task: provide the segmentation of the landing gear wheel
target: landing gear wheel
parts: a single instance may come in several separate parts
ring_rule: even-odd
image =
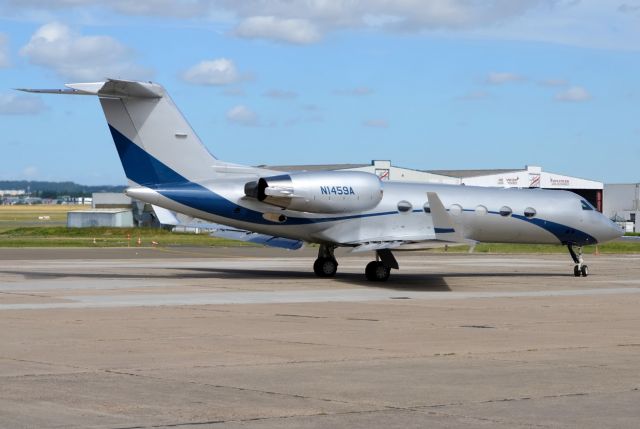
[[[389,278],[390,274],[390,268],[384,266],[382,262],[378,261],[372,261],[365,267],[365,275],[368,281],[385,281]]]
[[[587,277],[589,274],[589,270],[587,265],[582,265],[581,269],[580,267],[580,272],[583,277]]]
[[[589,271],[588,266],[584,264],[583,253],[582,245],[578,247],[578,252],[576,253],[573,248],[573,244],[568,244],[568,249],[571,256],[575,264],[574,269],[574,277],[586,277],[589,275]]]
[[[319,258],[315,260],[313,268],[315,273],[318,277],[332,277],[336,274],[337,270],[337,263],[334,259],[328,258]]]
[[[576,277],[580,277],[581,275],[581,271],[579,266],[577,265],[575,265],[574,268],[574,276]]]

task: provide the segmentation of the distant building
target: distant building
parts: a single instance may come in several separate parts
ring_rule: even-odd
[[[527,166],[522,169],[459,170],[419,170],[393,166],[389,160],[374,160],[369,164],[339,164],[317,165],[275,166],[262,166],[271,169],[287,172],[335,170],[364,171],[376,174],[382,180],[413,182],[453,184],[475,186],[498,187],[535,188],[569,190],[582,196],[601,211],[604,186],[602,182],[579,178],[545,171],[540,166]]]
[[[640,183],[633,183],[629,184],[608,184],[604,185],[603,213],[608,217],[614,220],[625,227],[626,232],[640,232]]]
[[[67,212],[67,227],[72,228],[95,227],[134,227],[133,215],[131,210],[121,209],[92,209],[88,210],[78,210]]]
[[[18,190],[15,189],[11,190],[0,190],[0,197],[11,197],[22,196],[26,195],[26,191],[22,189],[23,190]]]
[[[161,227],[151,205],[133,199],[123,193],[99,192],[93,193],[91,198],[85,198],[85,202],[90,201],[92,206],[92,210],[78,210],[68,212],[67,219],[67,223],[68,227],[92,227],[97,226],[120,227]]]
[[[98,193],[92,193],[92,208],[100,209],[115,208],[122,208],[131,209],[133,206],[133,202],[130,197],[123,193],[102,192]]]
[[[388,180],[397,181],[433,183],[460,184],[460,182],[458,178],[448,176],[432,172],[393,166],[389,160],[374,160],[369,164],[337,164],[274,166],[260,166],[267,168],[280,171],[294,172],[295,171],[318,171],[337,170],[360,171],[369,172],[377,175],[381,180],[388,181]]]
[[[600,211],[602,211],[602,204],[604,184],[601,182],[545,171],[540,166],[527,166],[523,169],[468,170],[432,170],[433,173],[454,177],[460,179],[460,184],[472,186],[501,187],[532,188],[563,190],[571,191],[582,196]]]

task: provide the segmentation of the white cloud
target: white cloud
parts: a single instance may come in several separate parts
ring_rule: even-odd
[[[362,125],[366,127],[375,128],[388,128],[389,124],[387,120],[383,119],[368,119],[363,122]]]
[[[229,110],[226,115],[228,121],[239,125],[246,126],[259,126],[259,119],[257,114],[253,111],[247,107],[243,105],[237,105]]]
[[[0,68],[5,68],[10,66],[8,39],[6,35],[0,32]]]
[[[266,97],[277,99],[293,99],[298,97],[297,93],[293,91],[285,90],[271,89],[273,90],[266,91],[263,95]]]
[[[131,79],[143,79],[149,77],[151,72],[133,62],[133,51],[110,36],[84,36],[75,32],[66,25],[56,22],[52,22],[41,26],[32,36],[29,42],[20,50],[20,54],[26,57],[32,63],[49,68],[65,79],[82,80],[99,80],[109,77]]]
[[[582,102],[587,101],[591,99],[591,95],[585,88],[578,86],[572,86],[566,90],[556,94],[555,99],[559,101],[572,102]]]
[[[35,96],[14,94],[8,93],[10,94],[0,94],[0,115],[34,115],[46,110],[46,106],[39,97]]]
[[[259,38],[296,44],[308,44],[316,42],[320,40],[321,34],[315,25],[306,19],[280,18],[273,16],[251,16],[241,21],[235,29],[234,34],[243,38]]]
[[[332,92],[336,95],[347,96],[365,96],[373,94],[374,91],[371,88],[362,86],[364,87],[358,87],[346,89],[341,89],[335,90]]]
[[[491,72],[485,77],[485,82],[490,84],[499,85],[512,82],[518,82],[526,79],[522,76],[514,73],[508,72]]]
[[[220,86],[234,83],[240,80],[240,76],[233,61],[225,58],[219,58],[211,60],[204,60],[188,69],[182,74],[182,78],[186,81],[195,84]]]
[[[127,15],[158,16],[177,18],[192,18],[206,13],[209,7],[205,1],[199,0],[138,0],[134,1],[128,0],[119,0],[115,1],[111,0],[104,3],[118,12]],[[64,0],[67,1],[78,1],[82,2],[87,0]]]
[[[640,49],[640,30],[636,19],[640,5],[637,0],[629,0],[616,2],[597,0],[327,0],[136,0],[0,0],[4,12],[19,18],[60,15],[60,10],[69,9],[81,10],[87,16],[99,16],[105,9],[126,15],[167,17],[178,19],[198,20],[234,28],[233,33],[240,37],[268,39],[286,43],[305,44],[317,42],[330,32],[347,29],[399,32],[434,32],[486,39],[538,41],[610,49]]]

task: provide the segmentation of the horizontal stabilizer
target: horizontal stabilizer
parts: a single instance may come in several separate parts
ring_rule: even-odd
[[[163,225],[168,225],[192,228],[197,228],[207,230],[211,236],[228,239],[249,242],[266,246],[294,250],[300,249],[303,245],[303,241],[256,233],[219,224],[202,222],[188,216],[188,221],[180,221],[176,212],[154,205],[153,206],[154,211],[159,221]],[[182,218],[186,215],[180,215]]]
[[[19,88],[20,91],[35,93],[61,94],[70,95],[96,95],[101,97],[118,98],[160,98],[164,96],[164,91],[163,87],[157,84],[149,82],[130,81],[110,79],[105,82],[80,83],[70,84],[66,84],[67,89],[39,89]]]
[[[165,225],[179,225],[180,223],[177,217],[175,212],[155,205],[151,205],[160,224]]]

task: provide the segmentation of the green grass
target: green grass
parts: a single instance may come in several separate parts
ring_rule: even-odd
[[[0,205],[0,231],[4,231],[21,227],[65,226],[67,219],[67,212],[73,210],[84,209],[88,206],[76,205],[17,205],[13,206],[7,205]],[[44,217],[48,219],[38,219]]]
[[[103,227],[83,228],[49,227],[22,227],[0,232],[0,247],[133,247],[138,246],[137,241],[139,236],[143,247],[151,247],[155,241],[160,247],[171,246],[256,246],[250,243],[210,237],[206,234],[173,233],[163,230],[151,228],[107,228]],[[557,245],[499,244],[485,243],[476,245],[474,253],[507,254],[563,254],[567,252],[566,247]],[[598,252],[605,254],[640,253],[640,243],[620,242],[606,243],[598,246]],[[468,252],[470,246],[448,246],[446,251],[450,253],[463,253]],[[585,246],[585,254],[592,254],[596,251],[596,246]],[[429,250],[436,253],[445,252],[444,247]]]
[[[151,247],[155,241],[160,246],[254,246],[253,244],[232,240],[211,237],[205,234],[174,233],[159,229],[149,228],[111,228],[105,227],[83,228],[49,227],[21,227],[0,232],[0,247],[136,247],[139,236],[142,247]]]

